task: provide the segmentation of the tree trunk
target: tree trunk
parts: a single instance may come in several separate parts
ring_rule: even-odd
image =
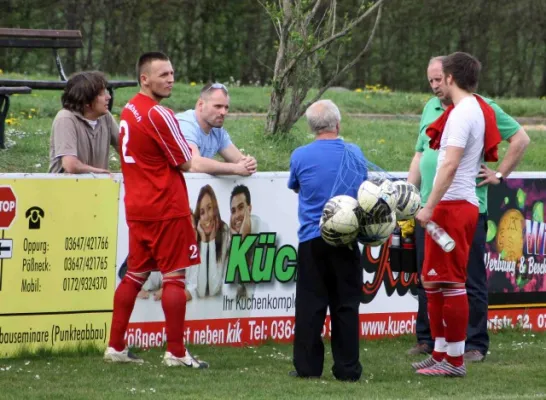
[[[272,135],[278,133],[279,129],[279,123],[281,115],[283,101],[285,94],[285,89],[279,87],[276,89],[274,88],[271,94],[269,107],[266,119],[265,128],[265,135]]]
[[[271,135],[282,133],[288,133],[303,114],[310,103],[303,103],[316,78],[319,63],[323,61],[325,54],[332,49],[332,45],[339,39],[351,33],[354,28],[369,15],[377,10],[376,19],[366,45],[353,60],[345,64],[341,70],[337,67],[325,85],[320,85],[318,94],[312,100],[316,101],[343,74],[357,62],[369,49],[381,16],[382,5],[385,0],[380,0],[351,20],[345,22],[344,26],[338,30],[335,29],[335,17],[329,22],[323,23],[326,10],[321,9],[322,1],[318,0],[309,3],[306,9],[299,8],[299,3],[294,4],[289,0],[282,0],[281,12],[282,18],[270,11],[272,20],[279,39],[279,46],[274,70],[273,87],[265,125],[265,135]],[[286,91],[289,86],[293,90],[289,104],[285,104]],[[329,11],[335,14],[331,7]]]

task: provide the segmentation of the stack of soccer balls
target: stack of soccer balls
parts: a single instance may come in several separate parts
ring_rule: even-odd
[[[341,195],[331,198],[324,207],[320,222],[321,235],[326,242],[334,246],[350,245],[356,240],[363,244],[371,246],[378,246],[386,242],[396,226],[396,220],[405,220],[413,218],[419,210],[421,201],[419,190],[412,184],[405,181],[392,181],[382,178],[371,178],[360,185],[358,192],[357,199],[347,195]]]

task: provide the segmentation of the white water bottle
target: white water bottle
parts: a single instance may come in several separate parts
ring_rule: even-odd
[[[432,238],[445,252],[449,252],[453,250],[455,246],[455,241],[449,236],[445,230],[433,221],[429,221],[426,226],[426,229]]]

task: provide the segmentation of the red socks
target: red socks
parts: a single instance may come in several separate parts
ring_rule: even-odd
[[[163,277],[162,307],[165,315],[167,339],[167,351],[171,352],[175,357],[184,357],[186,351],[183,341],[183,333],[186,310],[186,301],[184,277],[179,276]],[[109,347],[113,347],[116,351],[123,351],[125,348],[125,334],[134,306],[136,298],[144,283],[146,278],[127,272],[125,276],[116,290],[114,298],[114,309],[109,343]]]
[[[125,348],[125,342],[124,338],[137,295],[141,289],[145,281],[143,277],[127,272],[120,284],[116,290],[114,298],[114,309],[112,319],[111,330],[110,334],[109,347],[113,347],[117,351],[123,351]]]
[[[427,297],[429,319],[432,338],[435,340],[435,345],[432,354],[433,360],[440,362],[446,357],[447,347],[445,339],[443,313],[444,303],[444,299],[441,288],[437,288],[435,289],[427,289],[425,290]]]
[[[443,289],[438,288],[436,289],[426,289],[426,293],[428,302],[428,310],[431,332],[432,336],[436,342],[432,356],[436,361],[442,361],[445,357],[448,362],[454,366],[461,366],[463,363],[463,357],[465,345],[466,332],[469,318],[469,308],[466,290],[461,288]]]
[[[465,289],[443,289],[444,303],[444,320],[446,324],[445,335],[446,342],[448,343],[447,356],[447,361],[454,366],[461,366],[463,363],[463,358],[466,334],[469,317],[469,308],[467,294]]]
[[[183,335],[187,301],[185,291],[184,277],[179,276],[167,277],[163,277],[162,307],[165,315],[167,340],[167,351],[177,357],[184,357],[186,351],[183,340]]]

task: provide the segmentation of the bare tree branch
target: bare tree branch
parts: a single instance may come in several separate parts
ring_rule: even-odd
[[[317,0],[313,8],[309,13],[306,18],[304,24],[304,26],[308,26],[311,21],[314,17],[316,13],[322,2],[322,0]]]
[[[333,83],[357,63],[370,49],[380,21],[385,0],[375,0],[369,8],[355,10],[356,16],[340,26],[337,32],[337,0],[329,0],[326,6],[324,0],[307,0],[304,6],[297,0],[277,0],[280,6],[278,20],[280,34],[269,105],[265,125],[265,134],[275,134],[281,132],[288,132],[312,102],[318,100]],[[332,45],[335,41],[353,31],[355,27],[376,11],[375,20],[364,48],[348,65],[341,63],[340,59],[345,47],[342,41],[338,47]],[[330,54],[337,48],[337,62],[330,70],[330,76],[326,85],[322,87],[312,101],[304,104],[310,89],[315,81],[315,72],[324,60],[323,53]],[[275,14],[274,10],[270,7],[271,13]],[[317,56],[319,49],[322,56]]]
[[[326,46],[337,39],[345,35],[350,31],[364,19],[378,8],[382,6],[384,0],[379,0],[363,14],[356,18],[343,29],[337,33],[323,40],[310,49],[309,50],[301,49],[294,57],[282,72],[279,76],[279,79],[283,79],[294,67],[300,60],[304,56],[308,57],[313,54],[320,49]]]
[[[271,66],[265,63],[260,59],[256,57],[257,58],[254,58],[258,63],[259,64],[269,70],[273,73],[274,73],[274,69],[270,67]]]
[[[341,75],[354,66],[358,61],[370,48],[382,15],[382,4],[378,10],[374,25],[371,32],[367,42],[363,50],[349,63],[340,71],[333,76],[328,82],[328,83],[321,88],[313,98],[313,99],[303,105],[299,110],[298,117],[301,117],[305,112],[308,107],[315,102],[320,99],[327,89],[331,87],[339,77]]]
[[[335,32],[336,25],[337,9],[337,1],[335,0],[333,0],[332,11],[332,16],[331,14],[332,22],[332,36]]]
[[[274,17],[271,13],[269,9],[267,7],[261,0],[257,0],[259,4],[263,7],[270,18],[272,22],[278,37],[280,38],[281,34],[280,30],[281,28],[279,19]]]
[[[327,8],[322,15],[321,19],[320,20],[317,24],[316,28],[313,34],[316,36],[318,36],[320,28],[321,27],[324,20],[328,12]]]

